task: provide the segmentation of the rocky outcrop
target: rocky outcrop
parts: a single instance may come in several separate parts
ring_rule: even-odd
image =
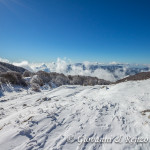
[[[127,81],[132,81],[143,80],[150,79],[150,72],[142,72],[140,73],[139,73],[135,75],[130,76],[117,81],[115,82],[118,83],[119,83]]]
[[[4,72],[13,71],[18,72],[22,74],[25,73],[23,72],[27,70],[21,67],[15,66],[11,64],[2,62],[0,62],[0,72]]]

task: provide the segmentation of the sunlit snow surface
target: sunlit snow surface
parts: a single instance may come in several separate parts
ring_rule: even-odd
[[[141,81],[127,82],[115,85],[103,86],[62,86],[54,89],[44,90],[38,93],[31,92],[30,90],[20,89],[20,92],[3,92],[4,96],[0,96],[0,150],[62,150],[129,150],[149,150],[150,146],[150,142],[139,144],[135,143],[131,144],[125,143],[125,138],[129,136],[135,138],[139,137],[144,138],[150,138],[150,118],[149,120],[150,111],[143,114],[140,112],[150,109],[150,80],[145,80]],[[112,143],[90,143],[92,142],[79,144],[78,137],[93,138],[112,138]],[[123,136],[120,144],[114,142],[119,136]],[[69,143],[67,140],[70,136],[74,138]]]

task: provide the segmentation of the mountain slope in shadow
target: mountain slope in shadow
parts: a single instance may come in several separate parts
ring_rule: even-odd
[[[27,70],[21,67],[15,66],[11,64],[2,62],[0,62],[0,72],[4,72],[11,71],[19,72],[19,73],[23,74],[24,70],[25,71]]]
[[[150,72],[143,72],[139,73],[135,75],[129,76],[120,80],[116,81],[116,83],[119,83],[127,81],[134,81],[141,80],[145,80],[150,78]]]

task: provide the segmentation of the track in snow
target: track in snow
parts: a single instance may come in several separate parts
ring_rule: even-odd
[[[125,143],[125,136],[150,138],[150,119],[148,118],[149,112],[144,115],[141,114],[142,111],[150,108],[150,80],[144,80],[146,81],[134,82],[128,82],[115,85],[111,85],[107,88],[104,86],[89,86],[85,87],[81,86],[63,86],[49,91],[43,90],[42,92],[29,94],[25,91],[18,93],[7,93],[2,97],[0,99],[0,150],[7,150],[11,149],[20,150],[37,150],[41,149],[48,150],[100,150],[108,150],[137,149],[149,150],[150,143],[138,144],[129,144]],[[78,144],[78,137],[82,137],[80,136],[88,138],[112,138],[112,143],[86,143]],[[122,143],[120,144],[115,143],[115,138],[123,135]],[[75,138],[68,142],[70,136]]]

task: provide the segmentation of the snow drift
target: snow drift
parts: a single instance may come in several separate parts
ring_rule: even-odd
[[[21,92],[12,91],[12,92],[6,91],[0,99],[0,149],[5,150],[32,150],[71,150],[69,149],[78,150],[120,150],[124,149],[133,150],[133,149],[140,150],[149,150],[150,144],[149,139],[150,141],[150,104],[150,79],[146,80],[138,81],[130,81],[112,85],[104,86],[79,86],[75,85],[73,86],[64,85],[55,89],[43,90],[39,93],[35,93],[29,90],[21,89]],[[85,139],[96,139],[98,138],[104,141],[94,142],[88,141]],[[137,139],[143,139],[142,142],[138,143]],[[110,142],[104,142],[105,139],[110,139]]]

